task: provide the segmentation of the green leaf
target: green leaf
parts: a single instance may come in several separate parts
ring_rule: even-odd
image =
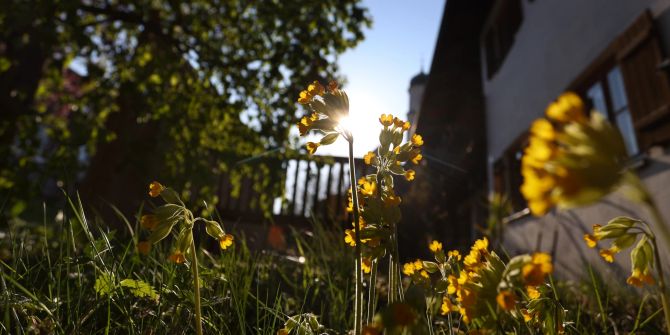
[[[140,280],[125,279],[120,282],[121,286],[129,289],[131,293],[137,297],[147,297],[153,300],[158,300],[159,296],[150,284]]]
[[[102,296],[109,295],[115,290],[114,275],[111,273],[105,272],[100,275],[96,280],[94,286],[96,293]]]

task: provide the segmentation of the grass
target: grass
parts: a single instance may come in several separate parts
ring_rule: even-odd
[[[137,220],[120,215],[113,225],[126,228],[113,231],[108,224],[84,211],[78,200],[73,199],[57,220],[50,219],[45,206],[42,222],[29,222],[13,219],[0,229],[1,281],[0,332],[16,334],[50,333],[67,334],[79,333],[96,334],[191,334],[195,331],[193,321],[193,288],[189,268],[167,261],[168,245],[165,241],[155,246],[149,256],[138,255],[135,248],[139,233]],[[200,268],[204,333],[235,334],[276,334],[292,316],[299,316],[293,320],[308,320],[311,313],[316,316],[321,328],[319,333],[344,334],[351,326],[353,307],[353,250],[343,243],[341,229],[316,221],[309,232],[293,230],[289,233],[290,249],[284,253],[268,250],[250,250],[239,231],[234,249],[223,252],[201,245]],[[561,303],[567,311],[566,333],[573,334],[615,333],[662,334],[663,315],[657,297],[607,283],[597,272],[584,270],[586,280],[581,282],[557,281],[554,287]],[[145,283],[158,294],[159,298],[141,297],[142,290],[118,284],[126,278]],[[436,316],[433,320],[435,334],[452,334],[448,317]],[[96,281],[101,282],[106,276],[112,276],[115,284],[108,295],[96,292]],[[519,324],[513,332],[520,334],[533,332]],[[376,293],[380,301],[386,297],[383,289]],[[380,283],[387,279],[379,275]]]

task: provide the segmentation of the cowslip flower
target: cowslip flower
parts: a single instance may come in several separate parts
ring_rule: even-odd
[[[142,241],[137,244],[137,249],[140,254],[147,255],[149,254],[151,247],[151,243],[148,241]]]
[[[646,284],[651,285],[655,284],[655,279],[651,276],[649,272],[649,268],[643,270],[639,269],[633,269],[631,276],[628,277],[626,282],[630,285],[638,287],[642,287]]]
[[[449,258],[453,258],[452,257],[457,261],[460,261],[462,257],[461,256],[460,252],[457,250],[452,250],[447,253],[447,254]]]
[[[424,142],[421,135],[417,134],[413,134],[411,139],[411,143],[417,147],[423,146]]]
[[[363,156],[365,164],[369,165],[372,164],[372,160],[377,156],[372,152],[368,152],[364,157]]]
[[[371,271],[372,266],[372,262],[371,258],[367,257],[363,257],[362,260],[361,265],[361,269],[362,269],[364,273],[369,274]]]
[[[429,244],[429,248],[431,252],[436,253],[442,250],[442,243],[436,240],[434,240]]]
[[[451,312],[457,312],[459,309],[459,307],[451,301],[451,298],[445,295],[442,302],[441,307],[441,313],[442,315],[446,315]]]
[[[301,136],[305,136],[309,132],[313,130],[323,133],[324,135],[319,142],[308,142],[306,147],[310,155],[315,153],[318,147],[322,145],[328,145],[334,143],[341,134],[348,138],[348,131],[338,124],[349,115],[349,103],[348,98],[345,92],[339,89],[337,83],[333,82],[329,83],[327,89],[316,80],[312,84],[308,85],[307,89],[300,92],[298,102],[311,110],[311,114],[300,119],[297,125]]]
[[[182,251],[177,250],[176,251],[172,253],[169,257],[169,260],[177,264],[181,264],[185,262],[185,256]]]
[[[516,299],[515,294],[508,290],[503,290],[496,296],[496,300],[498,304],[502,309],[506,311],[510,311],[514,309],[516,304]]]
[[[534,253],[530,261],[522,267],[522,275],[524,282],[528,286],[539,286],[544,282],[545,276],[553,272],[553,265],[551,261],[551,256],[548,254],[539,252],[541,253]]]
[[[555,206],[567,208],[592,203],[613,190],[622,180],[627,155],[624,143],[620,134],[605,118],[601,113],[593,112],[588,117],[583,102],[575,93],[564,93],[545,110],[547,118],[537,120],[531,125],[529,143],[522,159],[522,173],[524,180],[520,191],[526,199],[530,210],[535,215],[544,215]]]
[[[224,250],[233,245],[233,241],[234,239],[233,235],[229,234],[224,234],[223,236],[219,238],[219,245],[222,250]]]
[[[142,215],[140,222],[141,227],[147,230],[152,231],[156,228],[159,223],[158,217],[156,215],[150,214],[145,214],[147,215]]]
[[[409,181],[411,181],[415,179],[415,171],[411,169],[409,170],[407,170],[404,175],[406,180]]]
[[[383,126],[387,127],[393,125],[393,123],[394,117],[390,114],[381,114],[380,118],[379,116],[379,121]]]
[[[156,181],[154,181],[150,183],[149,188],[149,195],[152,197],[158,197],[165,188],[163,185]]]

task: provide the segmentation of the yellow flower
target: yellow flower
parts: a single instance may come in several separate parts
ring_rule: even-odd
[[[402,126],[402,130],[405,131],[409,130],[411,126],[410,122],[404,122]]]
[[[423,269],[423,262],[419,259],[418,259],[413,262],[414,268],[414,269],[418,271]]]
[[[422,146],[424,143],[424,142],[421,135],[417,134],[413,134],[411,139],[411,143],[415,146],[418,147]]]
[[[503,290],[497,295],[496,300],[498,304],[502,309],[506,311],[510,311],[514,309],[515,307],[516,302],[516,298],[514,294],[510,291],[508,290]]]
[[[536,120],[530,127],[529,146],[525,149],[521,164],[521,172],[524,180],[520,190],[527,202],[530,210],[534,215],[543,215],[556,206],[566,208],[589,204],[598,200],[616,187],[622,179],[628,154],[620,134],[604,117],[601,113],[591,113],[588,118],[581,100],[575,93],[566,93],[550,104],[546,111],[547,119]]]
[[[302,104],[306,104],[309,103],[312,98],[312,96],[305,90],[304,90],[300,92],[299,95],[298,103]]]
[[[414,274],[415,270],[414,263],[410,262],[411,263],[405,263],[403,266],[403,274],[410,276]]]
[[[325,91],[325,89],[322,84],[321,85],[318,81],[314,81],[313,83],[308,86],[307,91],[310,96],[315,97],[313,96],[323,95]]]
[[[533,315],[530,313],[529,313],[527,309],[521,309],[521,313],[523,317],[525,322],[529,322],[533,319]]]
[[[380,123],[384,126],[387,127],[392,125],[393,123],[393,116],[390,114],[381,114],[381,115],[379,118]]]
[[[527,286],[526,289],[527,294],[530,299],[533,300],[540,298],[541,294],[537,287],[533,286]]]
[[[416,164],[420,164],[419,163],[422,159],[423,158],[422,154],[419,153],[416,155],[411,159],[412,163]]]
[[[278,329],[277,335],[289,335],[289,333],[288,329],[284,328],[283,328],[279,330]]]
[[[158,217],[156,215],[148,214],[146,215],[142,215],[140,222],[141,227],[148,230],[153,231],[159,223]]]
[[[169,256],[169,260],[177,264],[181,264],[185,262],[185,257],[183,253],[181,251],[177,250],[174,253]]]
[[[377,156],[372,152],[368,152],[364,157],[364,160],[365,164],[369,165],[372,164],[372,160]]]
[[[488,251],[489,242],[487,238],[486,237],[482,237],[484,238],[475,241],[472,248],[474,250],[476,250],[482,253],[487,253]]]
[[[137,248],[137,249],[140,254],[147,255],[150,251],[151,247],[151,243],[147,241],[142,241],[138,243]]]
[[[600,250],[599,254],[604,260],[610,263],[614,263],[614,255],[619,252],[618,247],[617,249],[614,245],[612,248]]]
[[[383,202],[386,207],[390,207],[397,206],[401,203],[402,199],[398,196],[392,193],[390,194],[389,194],[385,197]]]
[[[319,120],[319,116],[318,113],[313,113],[309,116],[306,116],[302,117],[298,124],[298,128],[299,130],[300,136],[304,136],[309,130],[313,122]]]
[[[584,234],[584,239],[586,243],[589,248],[595,248],[597,244],[598,239],[593,235],[589,234]]]
[[[229,234],[224,234],[219,240],[219,242],[220,248],[224,250],[231,246],[233,243],[234,238],[233,235]]]
[[[459,286],[458,278],[452,275],[447,276],[447,280],[449,284],[447,289],[447,293],[450,294],[454,294],[458,290]]]
[[[639,269],[633,269],[631,276],[627,279],[627,283],[632,286],[641,287],[645,284],[653,285],[655,282],[654,278],[649,274],[649,270],[648,268],[643,271]]]
[[[404,175],[406,180],[409,181],[411,181],[415,179],[415,171],[411,169],[410,169],[406,171]]]
[[[534,253],[532,256],[531,261],[526,264],[522,267],[522,274],[525,284],[529,286],[537,286],[541,285],[544,281],[545,276],[553,272],[553,266],[551,262],[551,256],[545,253]]]
[[[372,196],[376,194],[377,188],[376,182],[372,181],[367,181],[366,179],[362,185],[361,190],[361,194],[368,196]]]
[[[356,244],[355,235],[355,231],[352,229],[346,229],[345,232],[345,236],[344,241],[351,246],[355,246]]]
[[[364,273],[369,274],[371,271],[372,261],[371,259],[367,257],[363,257],[361,263],[361,267]]]
[[[456,261],[460,261],[462,257],[461,256],[460,252],[457,250],[451,250],[453,251],[449,251],[447,255],[451,258],[452,256]]]
[[[157,181],[153,181],[149,186],[149,195],[152,197],[158,197],[165,188],[165,187],[158,182]]]
[[[579,96],[571,92],[566,92],[560,96],[557,100],[549,105],[546,111],[547,117],[555,121],[563,123],[572,122],[586,122],[586,114],[584,104]]]
[[[441,313],[442,315],[446,315],[450,312],[455,312],[459,310],[458,306],[453,303],[449,297],[445,295],[442,302],[441,309]]]
[[[429,244],[429,248],[431,252],[436,253],[442,250],[442,243],[436,240],[434,240]]]
[[[313,155],[316,151],[317,149],[320,145],[320,143],[310,142],[309,141],[306,145],[306,147],[310,155]]]
[[[530,132],[534,137],[542,139],[547,141],[551,141],[555,139],[556,135],[553,125],[547,119],[541,118],[543,119],[538,119],[533,122],[530,128]]]
[[[393,120],[393,124],[398,128],[402,128],[405,122],[400,119],[396,117]]]

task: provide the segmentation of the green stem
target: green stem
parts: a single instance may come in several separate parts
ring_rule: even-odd
[[[660,232],[664,240],[666,247],[670,247],[670,230],[666,224],[652,196],[646,187],[636,174],[627,171],[625,177],[628,182],[639,194],[632,198],[635,200],[641,201],[649,210],[654,220],[656,230]]]
[[[661,295],[661,300],[665,318],[666,327],[666,331],[670,331],[670,307],[666,288],[664,278],[664,273],[662,268],[662,264],[660,259],[660,255],[656,241],[655,236],[651,236],[651,242],[652,242],[655,255],[655,264],[657,269],[659,282],[658,281],[658,285]]]
[[[368,299],[367,318],[366,320],[368,324],[372,323],[374,315],[376,308],[375,304],[376,300],[376,279],[378,268],[378,262],[375,258],[372,262],[370,277],[370,284],[368,290]]]
[[[349,143],[349,162],[350,182],[352,190],[353,213],[354,217],[355,249],[356,258],[355,261],[355,284],[354,333],[356,335],[360,335],[362,331],[363,295],[361,264],[361,245],[360,238],[359,215],[359,208],[357,191],[356,186],[356,180],[355,167],[353,153],[353,136],[349,135],[347,139]]]
[[[200,288],[198,267],[198,263],[195,244],[195,240],[191,242],[192,266],[192,270],[194,286],[195,300],[195,312],[196,316],[195,319],[196,335],[202,335],[202,322],[201,309]]]

